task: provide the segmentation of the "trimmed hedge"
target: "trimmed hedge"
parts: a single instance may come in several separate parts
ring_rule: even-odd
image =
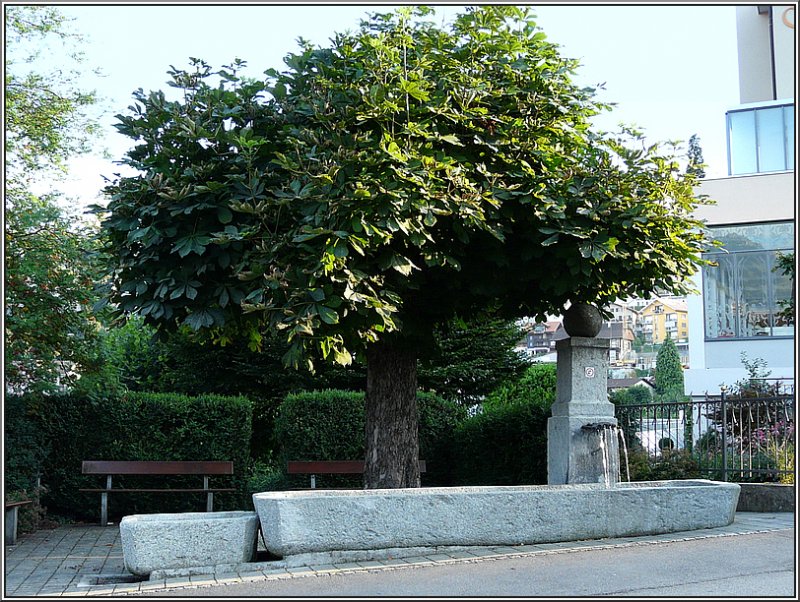
[[[233,477],[212,477],[212,486],[237,488],[237,493],[215,494],[215,510],[251,508],[252,504],[247,491],[250,451],[252,404],[247,398],[204,395],[194,397],[165,393],[128,393],[119,397],[95,400],[66,395],[39,400],[38,420],[51,445],[51,452],[45,460],[43,480],[49,491],[44,500],[48,510],[77,518],[96,520],[99,515],[99,494],[79,493],[80,488],[104,487],[101,477],[81,475],[81,462],[88,459],[103,460],[231,460],[235,464]],[[123,515],[138,513],[197,511],[205,509],[205,494],[116,493],[110,496],[109,517],[113,520]],[[115,478],[115,487],[193,488],[202,486],[201,477],[150,477],[127,476]]]
[[[34,408],[30,408],[25,398],[18,396],[7,395],[4,400],[4,480],[6,493],[23,491],[30,492],[36,487],[36,477],[42,474],[44,459],[48,455],[49,445],[36,417]]]
[[[284,472],[287,460],[355,460],[364,458],[365,432],[364,392],[330,390],[310,391],[288,395],[280,407],[275,422],[275,437],[279,445],[280,470]],[[443,485],[452,483],[452,436],[457,425],[466,418],[466,408],[433,394],[420,392],[418,396],[420,457],[426,460],[427,472],[422,475],[423,485]],[[318,487],[363,488],[363,476],[331,475],[317,478]],[[286,479],[271,481],[276,488],[308,488],[308,477],[303,475],[286,475]]]
[[[462,485],[522,485],[547,483],[547,424],[556,390],[556,364],[532,364],[518,381],[501,386],[491,394],[483,405],[482,411],[460,425],[455,435],[455,461],[457,482]]]
[[[462,485],[526,485],[547,483],[547,421],[550,415],[550,408],[533,403],[517,403],[512,405],[488,408],[459,426],[455,438],[455,461],[457,482]]]
[[[18,511],[18,529],[21,534],[35,531],[43,523],[44,511],[41,505],[41,497],[44,491],[39,485],[37,479],[43,472],[45,459],[49,451],[49,443],[40,426],[33,411],[29,408],[25,398],[9,395],[4,398],[4,489],[5,501],[14,501],[31,500],[32,504],[20,507]]]

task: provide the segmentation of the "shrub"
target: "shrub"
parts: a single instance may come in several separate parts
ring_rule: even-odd
[[[488,396],[482,412],[470,418],[458,427],[455,437],[457,480],[460,485],[500,485],[547,484],[547,423],[556,390],[556,366],[552,364],[534,364],[528,368],[520,380],[500,387]]]
[[[365,430],[364,393],[329,389],[289,394],[279,409],[275,422],[275,437],[279,445],[278,468],[284,472],[287,460],[353,460],[364,458]],[[434,394],[419,392],[418,396],[420,457],[426,460],[427,472],[421,476],[425,485],[449,483],[452,479],[452,438],[456,425],[466,418],[466,410],[457,404]],[[359,488],[363,486],[363,478],[359,475],[331,475],[317,481],[319,487],[338,487]],[[308,477],[304,475],[288,475],[284,483],[295,489],[308,487]]]
[[[556,364],[536,363],[528,367],[519,380],[504,384],[489,394],[483,404],[484,408],[514,404],[533,402],[545,405],[549,408],[555,399],[556,391]]]
[[[630,481],[644,481],[707,478],[701,473],[698,462],[687,450],[663,448],[659,457],[650,457],[645,449],[640,448],[629,451]]]
[[[212,485],[220,487],[236,487],[237,493],[215,495],[215,509],[240,509],[251,505],[247,491],[252,405],[246,398],[209,395],[193,397],[176,394],[129,393],[100,400],[67,395],[42,399],[39,417],[42,428],[51,443],[52,451],[45,462],[44,481],[50,490],[45,498],[49,509],[77,518],[96,519],[99,505],[99,495],[78,492],[79,488],[95,488],[102,485],[96,476],[81,475],[81,461],[89,459],[108,460],[231,460],[234,464],[234,477],[214,477]],[[171,495],[138,493],[132,494],[112,494],[109,506],[110,518],[132,513],[194,511],[204,507],[204,494]],[[115,487],[198,487],[198,477],[148,477],[126,476],[115,478]]]
[[[29,500],[34,503],[18,508],[18,533],[33,532],[43,524],[46,509],[41,505],[41,497],[44,492],[38,481],[43,472],[45,459],[49,450],[48,442],[36,419],[35,405],[31,406],[25,397],[9,395],[5,399],[4,408],[5,458],[4,471],[4,496],[6,502]]]
[[[36,418],[36,404],[30,403],[31,398],[10,395],[5,397],[4,406],[4,433],[5,437],[4,460],[4,474],[5,492],[11,492],[24,490],[29,491],[36,487],[37,477],[42,474],[44,461],[49,449],[48,442]]]
[[[457,430],[455,438],[456,462],[456,478],[458,483],[464,485],[500,485],[545,484],[547,480],[547,423],[550,413],[549,407],[535,403],[516,403],[511,405],[490,407],[461,424]]]

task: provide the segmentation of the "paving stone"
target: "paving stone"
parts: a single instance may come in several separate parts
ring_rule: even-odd
[[[209,575],[200,575],[196,576],[189,576],[190,581],[193,586],[201,586],[214,585],[216,584],[216,580],[213,576]]]
[[[381,568],[385,565],[380,564],[382,563],[378,561],[359,561],[358,564],[363,567],[366,568]]]
[[[166,587],[182,587],[180,586],[186,587],[191,585],[191,581],[187,578],[180,577],[178,578],[171,578],[165,579],[165,583]]]
[[[389,567],[396,566],[408,565],[409,563],[403,558],[391,558],[389,559],[384,559],[380,561],[382,565]]]
[[[259,571],[250,571],[246,572],[240,572],[239,575],[240,579],[245,582],[256,581],[262,581],[266,578],[264,573]]]
[[[434,562],[448,561],[452,561],[454,559],[450,556],[445,554],[432,554],[425,557]]]

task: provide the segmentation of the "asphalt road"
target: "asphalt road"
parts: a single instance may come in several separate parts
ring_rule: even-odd
[[[478,597],[482,596],[547,597],[581,597],[600,596],[623,597],[669,597],[678,596],[746,598],[779,597],[797,599],[794,529],[780,531],[603,549],[592,549],[522,557],[462,562],[451,564],[343,573],[155,592],[160,597],[371,597]]]

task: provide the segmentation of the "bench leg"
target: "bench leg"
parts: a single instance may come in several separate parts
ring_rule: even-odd
[[[207,497],[206,512],[213,512],[213,492],[207,492]],[[209,477],[204,475],[204,487],[206,490],[209,489]]]
[[[101,526],[108,526],[108,493],[101,493],[101,517],[100,522]],[[106,489],[110,490],[112,487],[112,475],[107,475]]]
[[[5,516],[5,545],[12,545],[16,543],[17,537],[18,515],[18,506],[14,506],[14,507],[6,509]]]
[[[313,474],[311,474],[310,477],[310,487],[311,489],[315,489],[316,487],[316,476]]]

